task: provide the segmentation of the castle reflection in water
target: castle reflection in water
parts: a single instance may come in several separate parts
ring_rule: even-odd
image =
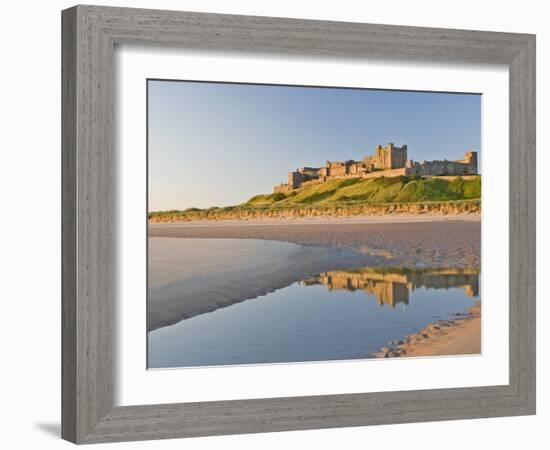
[[[399,303],[408,304],[410,291],[420,287],[428,289],[439,289],[462,288],[468,296],[475,297],[479,296],[479,272],[471,269],[430,269],[412,270],[392,268],[380,268],[369,267],[350,271],[330,271],[300,282],[302,286],[324,285],[330,290],[346,290],[351,291],[362,290],[371,295],[375,296],[379,304],[394,307]]]

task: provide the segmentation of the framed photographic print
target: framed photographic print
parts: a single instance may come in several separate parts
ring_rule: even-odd
[[[535,40],[533,35],[89,6],[77,6],[63,11],[63,438],[78,443],[168,438],[535,414]]]

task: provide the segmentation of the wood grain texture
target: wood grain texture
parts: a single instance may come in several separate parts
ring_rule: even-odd
[[[62,338],[63,352],[62,436],[71,442],[85,443],[246,433],[530,414],[535,413],[535,39],[533,35],[321,21],[85,6],[63,10],[62,102],[63,240]],[[160,405],[113,407],[113,369],[112,362],[114,295],[113,231],[114,203],[113,163],[115,156],[113,132],[113,56],[115,43],[141,44],[233,52],[258,52],[306,57],[403,59],[420,61],[507,64],[510,74],[510,382],[505,386],[301,397]]]
[[[62,436],[72,441],[76,440],[76,424],[75,420],[77,407],[76,396],[76,359],[77,355],[76,312],[77,305],[76,280],[76,211],[77,207],[76,200],[76,82],[76,10],[73,9],[62,15],[62,34],[64,38],[62,44],[62,198],[62,367]]]

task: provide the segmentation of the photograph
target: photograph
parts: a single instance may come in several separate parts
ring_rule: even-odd
[[[550,240],[542,230],[550,229],[550,176],[545,175],[550,114],[550,30],[544,2],[463,1],[323,2],[224,0],[103,1],[98,4],[35,1],[3,3],[2,140],[4,292],[2,338],[2,449],[66,450],[72,445],[92,445],[91,450],[305,450],[363,449],[366,445],[389,449],[423,450],[432,445],[459,450],[475,445],[485,450],[540,449],[549,439],[550,389],[543,387],[550,364],[550,333],[546,333]]]
[[[429,92],[321,86],[274,85],[177,80],[147,79],[147,276],[147,368],[153,369],[252,364],[294,363],[451,355],[477,355],[481,353],[481,95],[473,93]]]

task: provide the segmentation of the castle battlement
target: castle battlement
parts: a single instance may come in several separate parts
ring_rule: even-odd
[[[287,183],[282,183],[274,187],[274,192],[288,192],[306,185],[326,182],[331,179],[346,178],[372,178],[402,176],[421,176],[425,177],[438,176],[448,176],[477,175],[478,169],[477,152],[473,151],[466,152],[463,159],[456,161],[440,160],[417,162],[407,159],[407,145],[396,146],[391,142],[384,146],[377,145],[374,154],[370,156],[366,156],[360,161],[351,160],[341,161],[327,161],[324,167],[303,167],[288,173]]]

